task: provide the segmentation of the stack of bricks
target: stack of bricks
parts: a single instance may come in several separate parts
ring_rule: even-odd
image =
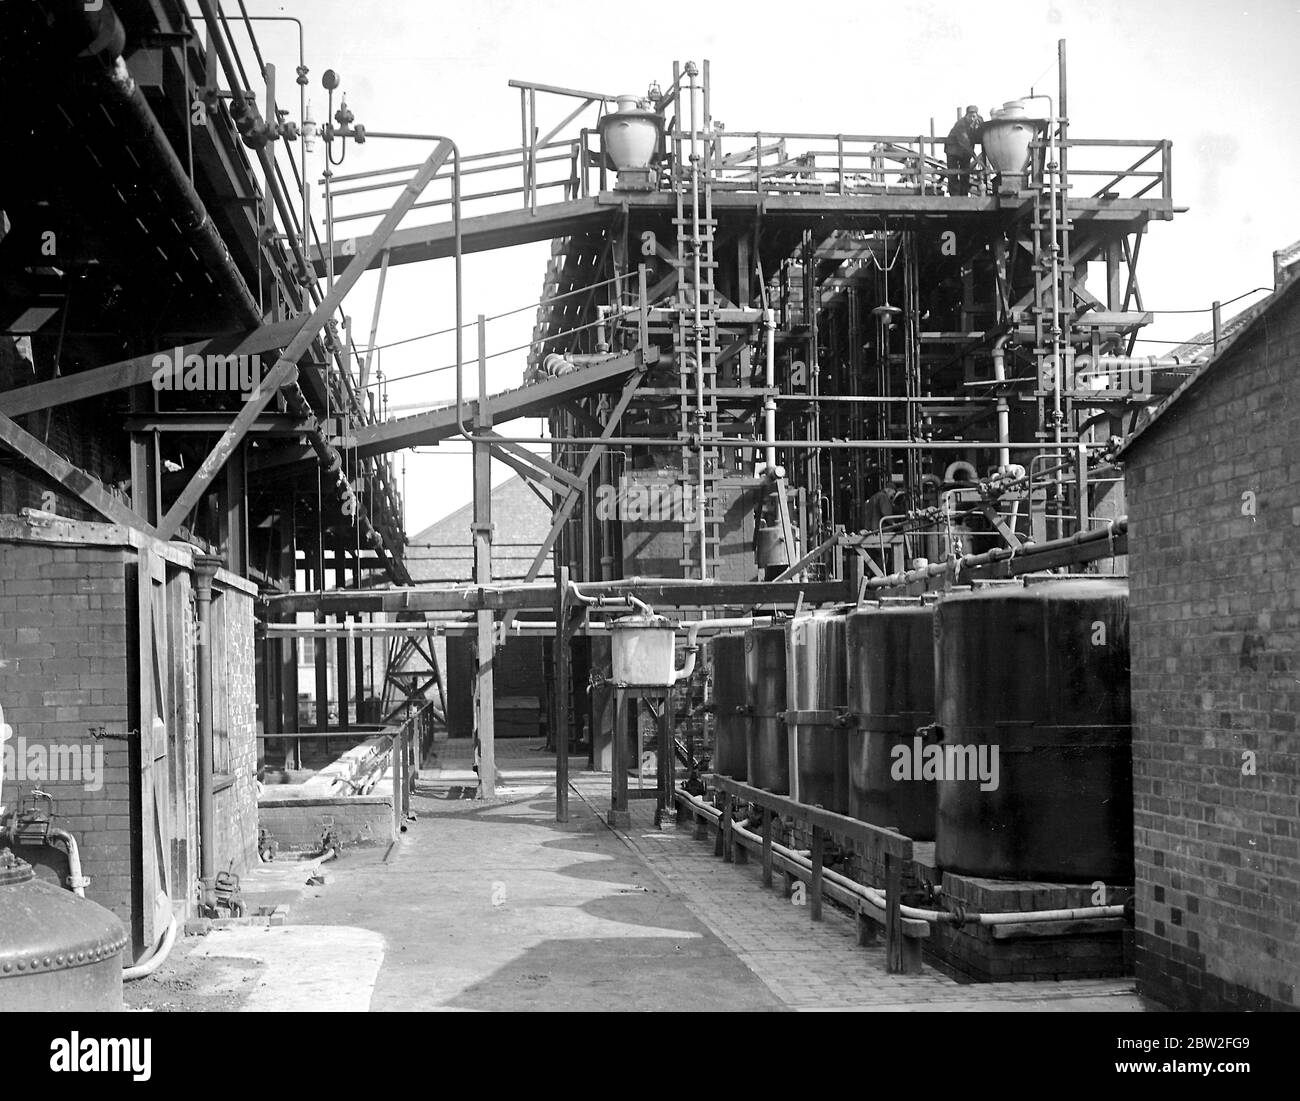
[[[1295,441],[1300,432],[1300,281],[1292,281],[1186,393],[1124,451],[1129,511],[1138,990],[1174,1008],[1209,1010],[1295,1009],[1300,1006],[1300,748],[1296,730],[1300,701],[1300,562],[1294,553],[1300,518]]]
[[[38,786],[53,796],[59,825],[78,838],[83,872],[91,876],[88,897],[110,909],[129,926],[131,917],[131,820],[129,746],[126,740],[92,738],[91,726],[122,736],[128,729],[128,682],[126,566],[135,556],[130,548],[43,545],[32,543],[0,546],[0,706],[4,707],[13,772],[6,768],[4,802],[11,808]]]

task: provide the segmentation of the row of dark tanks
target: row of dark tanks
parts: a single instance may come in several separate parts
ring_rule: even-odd
[[[1127,583],[1095,575],[1047,575],[986,584],[962,591],[882,599],[847,612],[813,614],[710,639],[710,708],[714,723],[713,771],[760,788],[903,833],[917,842],[933,842],[936,870],[977,877],[1056,882],[1131,882],[1133,846]]]

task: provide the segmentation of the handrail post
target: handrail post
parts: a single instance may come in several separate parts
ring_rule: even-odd
[[[536,210],[537,186],[537,138],[538,130],[536,120],[536,89],[529,89],[529,113],[530,117],[529,134],[529,151],[531,183],[529,198],[529,204],[530,212],[535,214]]]
[[[901,909],[901,870],[898,858],[887,852],[884,857],[886,886],[886,918],[885,927],[887,972],[891,974],[904,973],[902,920]]]
[[[845,193],[844,150],[844,143],[843,134],[837,134],[837,163],[838,185],[838,194],[842,197]]]
[[[771,887],[773,882],[773,823],[774,813],[765,806],[762,810],[762,882],[765,887]]]

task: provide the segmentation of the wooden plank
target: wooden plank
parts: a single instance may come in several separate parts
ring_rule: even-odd
[[[764,807],[761,811],[762,817],[762,882],[765,887],[771,887],[773,882],[773,813]]]
[[[1031,922],[1015,922],[988,926],[993,940],[1009,940],[1082,935],[1096,935],[1123,931],[1126,925],[1124,917],[1111,917],[1068,919],[1057,921]]]

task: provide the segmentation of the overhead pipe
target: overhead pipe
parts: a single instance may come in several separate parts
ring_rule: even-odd
[[[239,323],[255,329],[264,324],[260,309],[200,198],[123,59],[119,55],[106,75],[106,87],[127,124],[126,130],[132,151],[158,187],[167,191],[169,212],[185,232],[188,240],[207,271],[234,306]],[[306,432],[308,441],[327,471],[335,472],[341,500],[354,496],[341,469],[341,457],[313,420]],[[393,580],[400,582],[410,575],[385,550],[383,538],[358,500],[355,511],[363,542],[373,548]],[[296,382],[283,390],[290,411],[303,419],[314,412]]]
[[[1118,519],[1108,527],[1078,532],[1074,535],[1017,549],[1004,547],[977,554],[971,554],[947,562],[933,563],[907,571],[869,579],[866,583],[867,590],[897,588],[925,581],[951,573],[955,575],[965,571],[1014,559],[1030,565],[1035,557],[1078,546],[1085,546],[1091,543],[1112,540],[1117,536],[1127,533],[1127,516]]]
[[[296,380],[285,385],[281,391],[291,412],[308,422],[307,434],[309,443],[328,475],[335,477],[334,490],[341,510],[346,517],[351,512],[359,529],[362,543],[372,549],[392,579],[399,582],[410,579],[402,563],[387,551],[383,534],[375,527],[368,513],[357,498],[342,470],[342,457],[320,430],[308,401]],[[239,87],[236,67],[224,37],[218,13],[212,0],[199,0],[199,6],[211,30],[211,41],[233,92]],[[268,183],[287,228],[291,223],[291,218],[272,173],[274,163],[264,147],[257,151],[267,172]],[[148,119],[160,137],[162,147],[170,157],[189,190],[193,190],[166,138],[139,92],[135,89]],[[245,285],[250,327],[260,327],[263,323],[261,312]],[[221,240],[196,193],[194,198],[203,220],[217,240]],[[292,235],[287,234],[296,254],[298,246]],[[303,272],[308,270],[306,258],[302,255]]]
[[[116,118],[131,152],[139,161],[152,186],[160,192],[169,214],[181,230],[220,292],[234,307],[239,322],[252,329],[264,323],[257,302],[164,132],[122,57],[117,56],[104,75],[104,86],[112,104],[119,108]]]

